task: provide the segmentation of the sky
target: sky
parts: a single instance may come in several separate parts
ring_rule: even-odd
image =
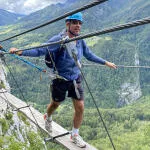
[[[12,12],[22,14],[29,14],[36,11],[41,9],[51,4],[55,4],[61,2],[59,3],[63,3],[67,0],[0,0],[0,9],[2,9]]]

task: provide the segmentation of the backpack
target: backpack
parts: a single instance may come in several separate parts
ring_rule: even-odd
[[[50,68],[54,68],[55,66],[55,56],[54,52],[47,51],[46,55],[45,56],[45,62],[46,66]]]
[[[47,52],[45,56],[45,63],[47,67],[52,68],[55,70],[56,69],[55,64],[56,61],[57,63],[57,59],[61,52],[62,50],[63,52],[64,48],[65,47],[61,46],[58,52],[49,52],[51,51],[47,49]],[[61,35],[62,39],[64,38],[64,34]],[[65,31],[64,29],[63,33]]]

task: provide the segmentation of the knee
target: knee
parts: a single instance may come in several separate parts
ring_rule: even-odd
[[[83,114],[84,110],[84,103],[82,103],[75,108],[75,112],[79,114]]]
[[[59,105],[60,104],[56,102],[52,102],[54,103],[52,104],[54,108],[57,108]]]
[[[54,101],[49,105],[54,109],[56,109],[60,104],[61,103],[55,102]]]

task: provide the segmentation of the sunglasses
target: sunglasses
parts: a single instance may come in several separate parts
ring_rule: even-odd
[[[71,23],[75,25],[79,25],[77,24],[82,25],[82,22],[78,20],[71,20]]]

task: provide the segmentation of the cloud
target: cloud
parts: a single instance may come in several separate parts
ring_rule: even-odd
[[[12,0],[0,0],[0,9],[2,9],[16,13],[23,14],[28,14],[35,11],[39,10],[49,5],[59,3],[63,3],[67,0],[41,0],[43,1],[39,0],[20,0],[16,1]]]

